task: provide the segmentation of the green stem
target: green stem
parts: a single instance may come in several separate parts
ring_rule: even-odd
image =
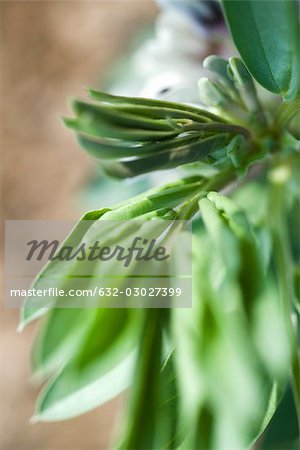
[[[155,431],[159,405],[159,394],[162,351],[162,332],[165,313],[164,309],[149,308],[145,312],[144,321],[139,343],[139,348],[134,381],[134,389],[132,390],[127,427],[124,440],[118,448],[118,450],[127,450],[147,448],[153,448],[155,436]]]
[[[199,208],[199,202],[200,198],[206,196],[208,192],[221,189],[225,187],[231,182],[235,180],[236,176],[234,169],[230,169],[225,172],[221,173],[214,177],[201,187],[201,191],[192,196],[183,203],[178,212],[177,220],[188,220],[192,219],[194,215],[198,212]]]
[[[299,112],[300,112],[300,94],[297,98],[290,102],[285,102],[281,103],[281,104],[277,110],[274,120],[274,129],[284,129],[289,123],[294,116]]]
[[[284,317],[289,335],[291,350],[291,369],[292,385],[294,396],[295,405],[297,412],[299,429],[300,427],[300,360],[297,345],[297,328],[295,331],[295,325],[292,320],[294,312],[293,299],[294,295],[293,288],[293,268],[289,248],[289,243],[286,219],[287,210],[286,206],[287,202],[287,196],[285,190],[285,186],[288,180],[289,175],[288,166],[277,167],[270,177],[272,183],[271,188],[270,204],[273,238],[275,262],[278,275],[278,282]],[[285,171],[286,179],[283,175]]]
[[[173,223],[164,240],[164,246],[170,245],[172,246],[178,235],[185,226],[185,221],[190,221],[199,210],[199,200],[207,195],[210,191],[214,190],[218,190],[226,187],[229,183],[234,181],[236,177],[234,169],[230,169],[214,177],[202,186],[201,190],[195,194],[191,196],[178,208],[177,212],[177,216]]]

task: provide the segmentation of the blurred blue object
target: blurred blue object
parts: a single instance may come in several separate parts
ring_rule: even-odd
[[[224,20],[222,12],[221,7],[218,1],[214,0],[157,0],[157,3],[164,9],[175,9],[189,16],[196,24],[202,28],[210,28],[217,27],[224,24]]]

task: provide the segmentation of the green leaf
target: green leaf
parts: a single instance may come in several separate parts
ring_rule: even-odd
[[[93,221],[97,220],[110,209],[108,208],[103,208],[101,209],[87,212],[84,215],[76,225],[69,235],[62,244],[62,246],[69,245],[76,247],[80,242],[84,235],[93,223]],[[49,287],[47,283],[53,274],[54,276],[58,269],[61,276],[62,274],[62,268],[61,261],[57,260],[53,260],[48,262],[37,276],[33,283],[32,287],[39,289],[47,288]],[[30,298],[27,298],[21,310],[20,322],[18,330],[22,331],[27,324],[40,317],[48,311],[48,307],[43,307],[33,308],[30,304]],[[66,268],[70,268],[70,264],[66,264]]]
[[[263,110],[258,99],[255,85],[254,80],[248,71],[242,60],[239,58],[234,57],[229,59],[230,69],[235,86],[244,102],[248,110],[259,116],[260,121],[265,124],[265,119],[264,115]]]
[[[124,440],[119,448],[120,450],[145,449],[155,449],[154,445],[156,432],[156,422],[160,399],[159,393],[160,389],[160,372],[162,361],[162,329],[164,318],[164,309],[148,309],[145,313],[145,320],[143,326],[143,331],[141,335],[137,362],[133,384],[134,388],[131,393],[131,397],[128,418]]]
[[[228,258],[216,267],[218,252],[216,244],[212,247],[213,239],[204,234],[193,241],[193,306],[191,310],[173,311],[173,335],[176,345],[175,355],[181,400],[181,415],[186,433],[188,443],[185,448],[195,449],[200,448],[217,450],[223,448],[238,450],[246,448],[260,431],[264,413],[269,409],[272,413],[274,404],[269,401],[273,383],[266,375],[263,367],[260,362],[249,328],[239,307],[239,281],[233,277],[227,264]],[[216,230],[223,225],[215,222]],[[219,280],[223,277],[226,281],[226,285]],[[233,252],[228,257],[236,258]],[[238,249],[232,246],[234,252]],[[231,251],[228,244],[227,251]]]
[[[145,193],[139,195],[127,201],[122,202],[112,209],[105,218],[105,220],[128,220],[142,216],[152,211],[155,211],[167,207],[172,208],[181,204],[186,199],[203,188],[205,185],[206,180],[201,177],[192,177],[180,180],[173,183],[169,183],[158,188],[155,188]]]
[[[93,225],[93,221],[101,219],[102,215],[105,220],[115,220],[119,221],[131,219],[139,217],[143,220],[148,220],[156,216],[163,217],[164,214],[171,213],[168,217],[174,217],[175,212],[170,209],[176,207],[187,198],[201,189],[207,180],[198,176],[187,178],[155,188],[116,205],[111,208],[106,208],[86,213],[63,243],[62,246],[69,245],[75,247],[80,243],[83,238],[88,239],[89,228]],[[72,273],[73,265],[68,262],[53,260],[48,262],[37,276],[32,286],[37,289],[45,289],[49,287],[49,280],[51,280],[51,287],[56,287],[64,285],[68,282],[63,278]],[[49,299],[46,307],[32,307],[31,296],[25,300],[21,313],[19,331],[22,331],[27,324],[47,313],[49,309]],[[51,298],[51,306],[55,305],[56,298]],[[53,286],[53,283],[57,277],[57,284]]]
[[[213,137],[204,139],[198,142],[187,145],[183,147],[173,148],[159,152],[155,154],[137,159],[128,161],[122,161],[115,163],[107,163],[103,164],[104,169],[109,175],[121,178],[125,178],[132,177],[157,170],[162,170],[174,168],[181,165],[197,161],[203,159],[212,153],[223,148],[228,144],[229,138],[228,134],[222,133]]]
[[[78,134],[78,141],[80,145],[90,153],[90,154],[98,159],[105,159],[126,158],[132,156],[138,157],[157,153],[161,151],[174,149],[185,145],[199,139],[199,137],[191,136],[178,137],[158,142],[141,144],[135,143],[129,143],[113,140],[109,141],[108,139],[103,140],[90,137],[82,134]]]
[[[137,129],[133,128],[128,128],[125,126],[119,126],[107,121],[100,119],[94,114],[90,112],[75,119],[71,119],[65,118],[63,119],[66,126],[78,132],[89,134],[95,137],[105,137],[130,141],[142,142],[152,140],[161,140],[174,137],[184,132],[184,127],[175,129],[177,130],[166,131]]]
[[[177,111],[183,111],[196,114],[199,117],[206,117],[214,121],[221,122],[225,122],[222,118],[212,113],[197,107],[185,104],[167,101],[144,98],[137,97],[133,97],[117,96],[102,92],[91,89],[88,89],[89,94],[93,99],[110,104],[137,105],[150,108],[155,107],[160,109],[165,108]],[[168,110],[166,114],[168,117]]]
[[[269,400],[260,428],[253,440],[252,439],[251,448],[256,443],[263,434],[265,430],[266,430],[275,414],[281,399],[282,399],[283,392],[284,390],[282,384],[279,389],[278,382],[274,382],[273,386],[270,393]]]
[[[198,86],[201,100],[208,106],[225,107],[230,103],[230,98],[227,94],[218,83],[214,82],[207,78],[203,77],[198,81]]]
[[[233,81],[229,75],[228,71],[228,67],[229,65],[228,61],[218,56],[214,55],[209,55],[203,62],[203,67],[208,70],[215,73],[223,84],[232,91],[234,90],[234,85]]]
[[[159,106],[145,105],[127,104],[117,103],[117,102],[110,105],[113,111],[119,111],[132,114],[136,116],[158,119],[164,119],[171,123],[170,119],[185,119],[192,120],[199,123],[204,123],[211,122],[214,116],[214,120],[219,121],[220,117],[215,116],[208,113],[204,110],[198,110],[197,113],[192,110],[188,111],[187,110],[164,106],[165,103]]]
[[[200,201],[200,207],[202,211],[204,221],[208,232],[212,238],[212,241],[216,246],[222,252],[221,256],[228,269],[232,268],[234,276],[238,277],[243,297],[243,304],[246,311],[249,315],[261,291],[263,284],[263,276],[262,259],[254,236],[254,232],[243,210],[234,202],[228,198],[215,192],[210,192],[207,198]],[[231,250],[225,246],[230,243]],[[233,248],[235,248],[236,257],[234,257]]]
[[[54,421],[67,419],[81,414],[101,405],[114,397],[128,387],[131,381],[133,366],[135,359],[134,347],[136,347],[140,325],[140,310],[118,309],[99,309],[86,337],[73,358],[64,366],[62,370],[46,387],[39,398],[36,413],[34,420],[39,421]]]
[[[292,392],[290,387],[288,387],[279,405],[262,438],[263,450],[298,450],[300,443],[299,429],[297,421],[297,414],[294,403]]]
[[[299,91],[300,57],[299,17],[297,3],[293,0],[222,0],[224,10],[228,25],[234,41],[249,71],[262,86],[273,93],[280,94],[288,100],[294,99]]]
[[[83,338],[86,334],[96,314],[96,310],[87,308],[54,308],[49,311],[45,321],[40,328],[35,340],[32,353],[32,366],[34,377],[40,379],[48,376],[56,371],[74,355]]]
[[[105,220],[126,220],[140,217],[146,214],[161,215],[160,210],[165,213],[165,208],[171,208],[177,206],[187,198],[202,188],[206,180],[198,176],[187,178],[155,188],[116,205],[110,208],[104,208],[86,213],[74,228],[70,234],[62,244],[62,246],[69,245],[76,247],[87,234],[94,221],[101,219],[102,215]],[[58,287],[63,282],[63,277],[69,275],[73,266],[68,262],[53,260],[48,262],[37,276],[32,286],[38,289],[45,289],[49,287],[49,280],[51,280],[51,287]],[[19,331],[22,331],[27,324],[47,313],[49,309],[49,304],[45,307],[32,307],[31,298],[27,298],[21,311]],[[53,280],[58,277],[57,285],[53,286]],[[55,305],[55,298],[51,298],[51,305]],[[152,217],[145,217],[146,221]]]
[[[177,128],[175,120],[174,122],[163,119],[154,120],[144,116],[140,117],[135,114],[125,114],[127,113],[107,105],[100,105],[88,103],[81,101],[75,100],[72,105],[75,113],[78,117],[89,114],[100,121],[103,120],[118,125],[130,128],[134,128],[157,131],[169,131]]]
[[[236,136],[242,134],[248,139],[249,131],[243,127],[224,122],[222,118],[201,109],[175,103],[138,98],[120,97],[99,92],[91,91],[92,97],[98,101],[94,104],[76,100],[72,103],[75,117],[63,119],[66,125],[77,132],[79,143],[91,154],[99,160],[100,164],[109,175],[121,178],[132,177],[152,171],[170,169],[202,159],[214,152],[223,148]]]
[[[160,378],[160,385],[159,406],[157,414],[154,441],[154,449],[162,448],[166,450],[176,449],[182,440],[183,436],[183,431],[180,427],[179,418],[179,404],[180,400],[177,387],[177,376],[174,364],[174,351],[168,357],[161,371]]]

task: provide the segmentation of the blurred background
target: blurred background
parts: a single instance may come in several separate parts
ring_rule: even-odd
[[[46,1],[1,1],[1,29],[2,63],[1,97],[2,109],[1,134],[2,166],[2,216],[6,219],[78,219],[84,209],[88,209],[80,199],[80,193],[96,171],[88,156],[76,145],[72,133],[61,125],[60,116],[69,114],[68,99],[76,94],[83,95],[85,86],[102,86],[110,64],[128,51],[127,47],[137,32],[151,26],[158,9],[153,0]],[[87,450],[108,448],[113,421],[119,404],[118,400],[74,420],[54,424],[42,424],[30,425],[29,420],[34,410],[34,404],[39,390],[30,383],[30,348],[35,329],[32,325],[21,334],[16,333],[19,312],[15,310],[4,310],[2,306],[0,339],[1,345],[1,371],[0,375],[1,403],[1,429],[0,450]],[[105,199],[97,198],[98,206],[102,206]]]

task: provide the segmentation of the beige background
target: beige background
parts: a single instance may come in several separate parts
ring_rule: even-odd
[[[87,156],[77,147],[70,132],[61,126],[59,116],[68,112],[67,99],[77,93],[83,93],[80,87],[98,84],[104,71],[114,59],[126,49],[126,44],[138,28],[152,21],[157,11],[153,0],[43,1],[1,1],[1,29],[2,61],[1,100],[2,109],[1,128],[2,173],[2,216],[7,219],[55,219],[78,218],[79,212],[75,206],[76,191],[85,183],[92,169],[92,164]],[[18,311],[1,310],[1,381],[1,429],[0,446],[2,450],[77,450],[106,449],[117,407],[118,401],[73,420],[55,424],[43,424],[29,425],[38,389],[29,383],[29,363],[30,347],[34,331],[34,325],[20,335],[16,333]]]

